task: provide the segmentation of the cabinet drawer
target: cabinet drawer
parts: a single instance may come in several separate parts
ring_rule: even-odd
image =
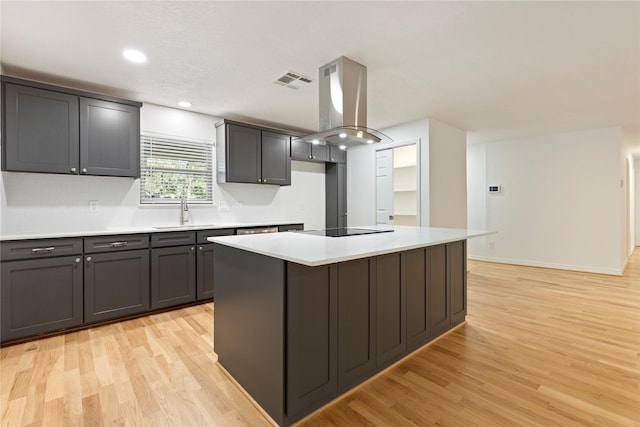
[[[136,235],[121,235],[105,236],[86,238],[84,240],[84,252],[87,253],[108,252],[125,250],[140,249],[145,249],[149,247],[149,236],[145,234]]]
[[[208,237],[221,236],[231,235],[235,235],[236,231],[235,229],[218,229],[214,230],[205,230],[197,232],[197,244],[211,243],[207,239]]]
[[[3,261],[49,257],[71,255],[77,255],[82,253],[82,239],[68,238],[62,239],[32,240],[4,242],[0,243],[0,254]]]
[[[196,232],[167,232],[165,233],[159,233],[151,235],[151,247],[155,248],[162,247],[167,247],[185,245],[191,245],[195,244],[196,240]]]

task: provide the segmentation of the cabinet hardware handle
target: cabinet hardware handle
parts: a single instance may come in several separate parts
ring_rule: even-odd
[[[81,259],[79,257],[75,259],[76,264],[77,263],[80,263]]]
[[[191,247],[190,249],[193,253],[195,251],[195,247]]]
[[[313,156],[309,155],[308,158],[311,159],[312,157]]]
[[[129,243],[126,241],[121,241],[117,242],[113,242],[109,245],[112,247],[122,247],[127,245]]]
[[[265,183],[268,181],[265,179],[263,179],[262,182]]]
[[[73,167],[69,170],[73,173],[77,172],[77,169],[74,167]]]
[[[262,181],[259,177],[258,182],[262,182]]]
[[[38,248],[34,248],[30,251],[33,253],[50,252],[54,250],[55,250],[55,246],[51,247],[46,247]]]
[[[86,259],[87,262],[91,262],[92,261],[92,257],[90,256],[89,255]]]
[[[201,245],[199,248],[199,251],[203,251],[203,247]]]
[[[87,168],[82,168],[82,173],[87,173]]]

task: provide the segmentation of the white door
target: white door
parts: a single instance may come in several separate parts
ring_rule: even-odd
[[[392,149],[384,149],[376,152],[376,191],[377,195],[376,200],[376,217],[377,224],[393,224],[393,154]]]

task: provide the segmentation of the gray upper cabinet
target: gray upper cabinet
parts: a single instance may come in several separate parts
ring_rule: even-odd
[[[346,150],[343,150],[338,147],[334,146],[329,146],[329,157],[328,161],[335,163],[346,163],[346,160],[347,154]]]
[[[296,160],[324,162],[329,161],[329,153],[330,147],[326,145],[316,145],[311,143],[300,141],[296,141],[292,140],[291,145],[291,158]]]
[[[217,124],[217,134],[216,153],[218,161],[217,168],[217,183],[224,183],[228,182],[283,185],[291,185],[290,140],[289,135],[253,126],[248,126],[227,121]]]
[[[2,170],[72,174],[77,173],[79,153],[79,102],[77,96],[7,83],[3,89],[3,103]]]
[[[326,228],[347,227],[347,187],[346,164],[342,163],[326,163],[325,174],[326,217],[325,215]]]
[[[139,108],[129,105],[83,97],[80,101],[80,170],[81,174],[111,176],[138,177],[140,164],[139,157],[139,121]]]
[[[2,153],[2,170],[9,171],[132,177],[139,177],[139,115],[140,103],[3,76]]]

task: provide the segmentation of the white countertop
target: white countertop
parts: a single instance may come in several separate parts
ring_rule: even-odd
[[[245,228],[294,224],[302,224],[304,221],[266,221],[257,223],[232,223],[198,224],[182,226],[177,225],[173,226],[168,225],[129,227],[117,227],[98,230],[89,230],[73,232],[30,233],[0,236],[0,241],[18,240],[43,239],[73,237],[83,237],[109,235],[151,233],[178,231],[191,231],[236,228]]]
[[[309,266],[316,266],[425,247],[492,234],[496,232],[481,230],[445,228],[396,226],[364,226],[355,228],[380,229],[394,228],[392,232],[341,237],[327,237],[303,233],[291,232],[272,234],[212,237],[207,240],[212,242],[272,257]]]

